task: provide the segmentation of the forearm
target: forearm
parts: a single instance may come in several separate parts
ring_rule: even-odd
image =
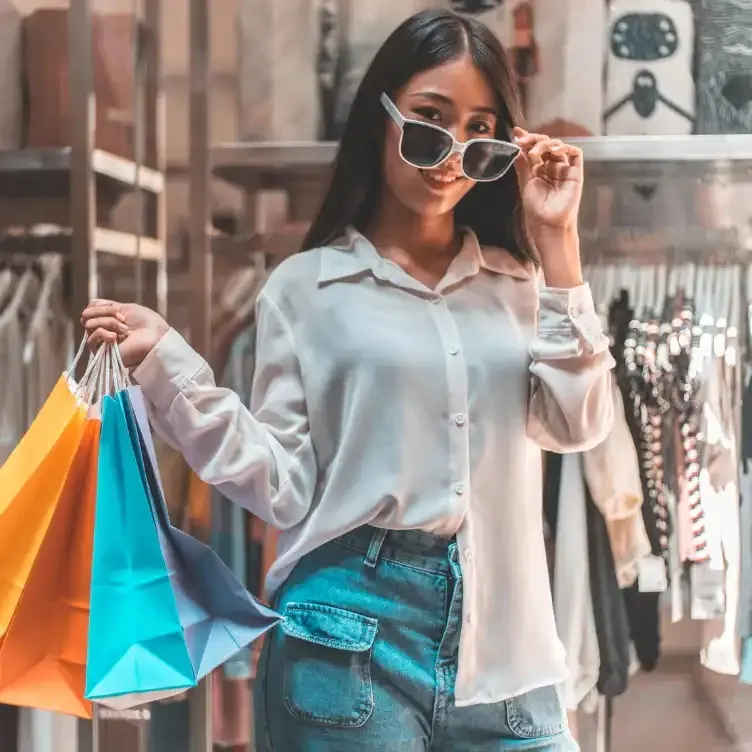
[[[566,289],[577,287],[583,284],[583,277],[580,258],[579,236],[576,227],[569,228],[543,227],[536,228],[533,234],[533,239],[541,260],[545,282],[548,287]]]

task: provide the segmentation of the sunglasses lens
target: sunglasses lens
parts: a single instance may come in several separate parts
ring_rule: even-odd
[[[433,167],[443,160],[451,150],[453,144],[450,136],[426,125],[407,122],[404,126],[403,131],[401,152],[404,159],[413,166],[421,168]]]
[[[519,149],[513,145],[494,140],[479,140],[470,144],[465,152],[463,166],[465,173],[473,180],[491,180],[499,178],[508,171],[519,153]]]

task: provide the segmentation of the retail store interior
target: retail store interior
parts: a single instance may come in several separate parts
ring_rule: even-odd
[[[746,0],[130,0],[0,0],[0,334],[10,318],[21,322],[4,358],[24,363],[21,377],[0,375],[0,465],[20,438],[9,426],[30,425],[70,358],[70,344],[80,338],[78,316],[92,297],[143,303],[161,312],[246,401],[250,387],[256,296],[273,268],[299,249],[319,201],[356,88],[373,54],[393,28],[413,12],[440,6],[477,17],[495,30],[511,55],[529,129],[579,145],[586,161],[580,235],[584,271],[612,340],[622,428],[598,454],[545,456],[543,506],[556,619],[573,677],[562,690],[570,724],[584,752],[740,752],[752,747],[752,401],[747,406],[752,360],[752,7]],[[135,709],[95,708],[93,720],[25,707],[23,702],[0,704],[0,752],[251,752],[254,748],[252,697],[259,646],[256,642],[187,692]],[[277,532],[199,481],[179,454],[157,441],[156,451],[171,523],[210,544],[249,590],[259,596],[276,547]],[[631,514],[615,518],[587,487],[599,470],[635,484]],[[639,546],[663,574],[640,570],[630,548]]]

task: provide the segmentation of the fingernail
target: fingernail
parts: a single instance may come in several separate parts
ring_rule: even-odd
[[[116,316],[120,321],[125,322],[125,315],[122,313],[118,312],[117,311]]]

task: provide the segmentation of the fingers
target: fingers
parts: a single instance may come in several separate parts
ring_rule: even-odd
[[[524,152],[532,157],[535,162],[547,155],[552,159],[559,161],[568,161],[575,166],[579,166],[582,161],[582,154],[581,150],[558,139],[552,139],[543,134],[529,133],[520,128],[515,128],[514,132],[517,143]]]
[[[95,352],[102,344],[115,344],[119,338],[117,334],[107,329],[100,327],[91,332],[87,338],[87,344],[91,351]]]
[[[111,318],[116,318],[124,323],[126,319],[120,305],[111,301],[95,299],[91,301],[82,314],[82,323],[91,319],[106,317]]]
[[[127,334],[128,330],[124,313],[120,310],[120,306],[116,302],[100,299],[93,299],[82,313],[81,322],[87,334],[87,344],[91,350],[96,350],[102,344],[107,343],[111,344],[119,341]]]

